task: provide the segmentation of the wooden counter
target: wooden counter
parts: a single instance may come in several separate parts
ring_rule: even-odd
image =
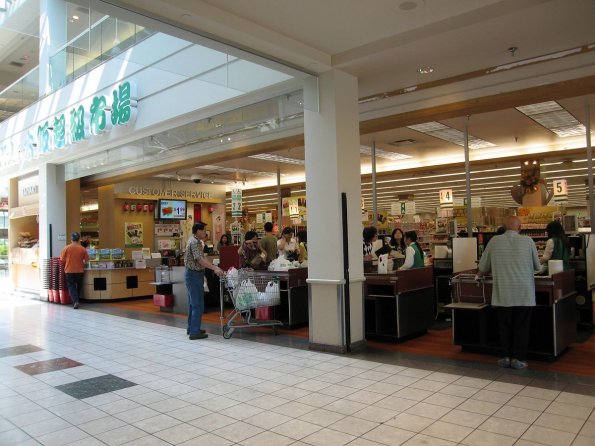
[[[114,269],[98,269],[86,269],[84,274],[83,285],[82,298],[86,300],[107,300],[140,297],[148,297],[153,295],[156,287],[152,284],[155,280],[155,273],[153,269],[118,268]]]
[[[387,274],[365,273],[366,280],[364,284],[365,319],[365,331],[366,339],[373,339],[397,342],[426,333],[428,328],[434,320],[434,292],[433,271],[432,266],[401,271],[393,271]]]
[[[574,269],[549,276],[535,276],[536,305],[532,312],[528,351],[529,355],[552,358],[557,356],[567,348],[576,338],[577,316],[575,308],[575,290]],[[474,281],[474,271],[453,277],[453,303],[445,307],[452,309],[453,331],[453,343],[469,350],[496,352],[500,351],[496,308],[491,306],[492,280],[488,275],[482,284]]]

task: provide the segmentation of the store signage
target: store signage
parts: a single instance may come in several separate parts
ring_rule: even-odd
[[[291,219],[294,219],[299,218],[300,214],[298,202],[297,198],[288,200],[289,215]]]
[[[273,219],[272,214],[271,212],[267,212],[266,214],[265,212],[265,223],[267,222],[271,222],[272,224]]]
[[[232,201],[231,216],[234,217],[241,217],[242,215],[242,190],[239,188],[234,188],[231,195],[232,197]]]
[[[563,203],[567,202],[568,198],[568,189],[567,180],[563,179],[558,180],[554,180],[553,182],[554,202],[559,203]]]
[[[18,182],[18,206],[23,206],[33,204],[38,204],[39,198],[39,175],[35,175],[30,177],[21,179]]]
[[[452,208],[454,205],[454,201],[453,196],[452,189],[445,189],[439,191],[439,198],[440,208],[444,209],[448,208]]]
[[[111,104],[105,96],[95,96],[87,106],[81,104],[73,106],[69,111],[49,119],[34,129],[28,131],[20,145],[7,141],[0,146],[0,165],[7,166],[49,154],[56,150],[64,148],[108,131],[114,126],[125,126],[135,122],[137,115],[137,96],[136,87],[133,82],[126,81],[116,87],[111,93]]]
[[[166,189],[150,187],[140,187],[132,186],[128,188],[128,195],[147,196],[170,197],[174,198],[207,199],[213,198],[213,194],[210,192],[191,190],[186,190]]]
[[[391,203],[391,215],[413,215],[416,213],[415,202],[411,201],[399,201],[401,202]]]
[[[481,207],[481,197],[471,197],[471,206],[472,208],[476,208]],[[467,206],[467,198],[465,197],[463,198],[454,198],[454,205],[457,206]]]

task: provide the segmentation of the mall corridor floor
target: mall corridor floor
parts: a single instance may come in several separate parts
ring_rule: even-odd
[[[422,445],[595,445],[595,393],[579,393],[565,381],[532,379],[525,372],[507,373],[507,379],[487,379],[471,372],[463,374],[372,361],[353,356],[339,356],[233,338],[227,341],[212,332],[206,340],[188,340],[184,329],[64,306],[4,294],[0,300],[0,445],[136,445],[141,446],[164,445],[317,445],[321,446]]]

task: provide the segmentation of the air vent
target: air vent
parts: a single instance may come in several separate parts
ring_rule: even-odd
[[[8,64],[20,68],[24,66],[24,63],[19,62],[15,61],[12,61]]]
[[[410,145],[416,143],[417,143],[417,141],[413,139],[404,139],[402,140],[396,140],[388,143],[388,144],[396,147],[400,147]]]

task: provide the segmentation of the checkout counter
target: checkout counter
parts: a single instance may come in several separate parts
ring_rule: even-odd
[[[532,312],[528,354],[552,359],[564,351],[576,339],[577,327],[577,315],[575,307],[575,295],[576,297],[574,269],[547,276],[535,276],[536,305]],[[492,280],[490,275],[478,283],[475,279],[475,270],[456,275],[452,280],[453,292],[453,302],[445,307],[452,310],[453,332],[453,344],[462,346],[464,350],[495,353],[501,350],[499,340],[496,309],[491,304]]]
[[[434,321],[434,289],[433,270],[431,266],[401,271],[391,271],[385,274],[374,273],[370,263],[365,262],[364,269],[366,280],[364,284],[365,326],[365,339],[398,342],[424,334]]]
[[[274,319],[281,321],[286,328],[295,328],[308,324],[308,305],[307,268],[296,268],[285,271],[255,271],[256,275],[279,279],[281,304],[274,307]],[[161,307],[161,311],[182,314],[188,314],[188,295],[184,277],[186,268],[182,266],[172,266],[170,272],[170,283],[154,283],[156,294],[173,295],[173,304],[168,307]],[[205,292],[205,306],[214,305],[219,305],[220,299],[220,279],[209,270],[205,271],[209,292]]]

